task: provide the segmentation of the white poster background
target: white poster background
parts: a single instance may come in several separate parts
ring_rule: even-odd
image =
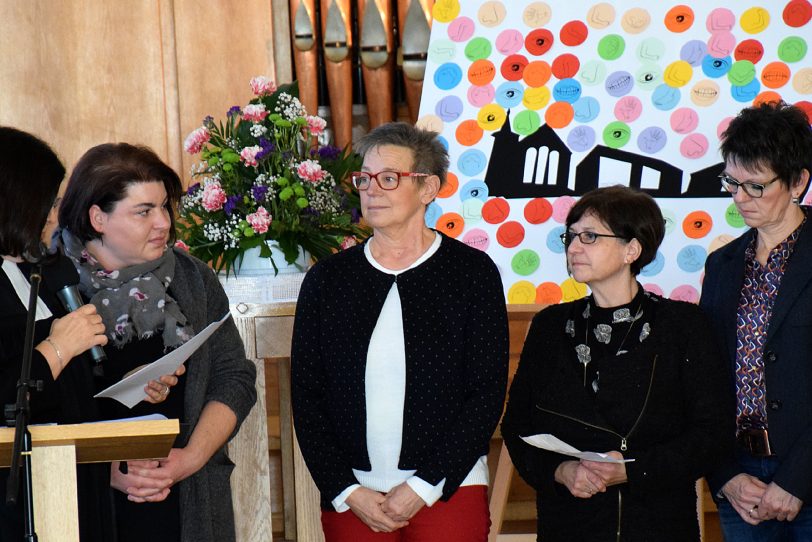
[[[451,157],[451,183],[428,209],[426,224],[486,251],[499,266],[508,303],[559,302],[583,296],[587,288],[568,278],[560,236],[566,214],[578,196],[506,199],[497,203],[484,180],[496,135],[508,111],[514,132],[518,116],[526,130],[528,111],[534,111],[542,127],[549,113],[561,124],[561,111],[572,110],[572,120],[554,131],[572,152],[567,188],[574,189],[576,167],[598,145],[607,145],[603,133],[622,120],[628,132],[621,150],[669,163],[683,171],[682,193],[688,189],[691,173],[720,163],[719,136],[735,113],[767,95],[803,105],[812,117],[812,22],[812,4],[805,0],[775,2],[738,0],[691,2],[648,2],[617,0],[612,2],[440,0],[433,7],[433,23],[418,125],[440,132]],[[729,198],[670,197],[657,199],[667,222],[667,234],[656,259],[638,277],[645,287],[669,297],[697,302],[707,253],[747,230]],[[596,185],[628,184],[629,165],[602,158]],[[513,54],[534,65],[530,75],[510,82],[502,68]],[[643,171],[641,188],[657,187],[657,174]],[[544,62],[554,71],[545,84],[539,85],[545,74]],[[546,29],[553,40],[539,40],[539,29]],[[574,57],[577,70],[569,77],[556,78],[571,69]],[[716,98],[702,98],[716,88]],[[754,58],[750,68],[740,60]]]

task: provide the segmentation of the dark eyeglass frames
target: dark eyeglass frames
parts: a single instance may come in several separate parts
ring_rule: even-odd
[[[351,181],[354,187],[360,191],[364,191],[368,189],[373,178],[380,188],[387,191],[398,188],[401,178],[406,177],[429,177],[431,174],[412,172],[382,171],[377,173],[361,172],[356,171],[351,173]]]
[[[624,239],[624,237],[610,234],[601,234],[589,231],[584,231],[576,233],[574,232],[568,231],[561,234],[560,238],[565,247],[569,247],[576,236],[582,244],[589,245],[593,244],[601,237]]]
[[[752,198],[761,198],[766,187],[775,182],[781,177],[779,175],[764,183],[742,182],[739,181],[725,173],[723,173],[718,176],[724,189],[734,196],[738,191],[740,187],[743,188],[745,193]]]

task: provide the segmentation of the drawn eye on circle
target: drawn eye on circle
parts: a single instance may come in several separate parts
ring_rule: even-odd
[[[491,114],[488,114],[486,118],[488,122],[492,122],[496,119],[495,115]]]
[[[477,189],[473,189],[470,191],[470,195],[475,198],[479,196],[479,190]]]
[[[654,79],[654,75],[650,73],[646,73],[643,77],[643,80],[647,82],[651,81]]]
[[[685,16],[683,15],[677,15],[676,20],[679,23],[683,23],[685,20]]]
[[[456,228],[456,224],[454,221],[450,221],[446,223],[446,227],[448,230],[452,230]]]
[[[509,98],[513,98],[515,95],[516,94],[514,90],[509,90],[506,92],[506,96]]]
[[[511,64],[510,69],[514,72],[518,72],[520,69],[521,68],[519,64],[515,63],[513,64]]]
[[[712,64],[713,64],[713,67],[718,68],[722,67],[724,64],[722,60],[714,60]]]
[[[697,220],[693,222],[694,228],[699,229],[703,228],[704,224],[704,222],[700,220]]]
[[[535,40],[536,45],[537,45],[540,47],[544,45],[545,41],[545,39],[541,38],[539,38]]]
[[[619,139],[623,136],[623,132],[620,130],[614,130],[612,133],[612,137],[616,138],[614,139]]]

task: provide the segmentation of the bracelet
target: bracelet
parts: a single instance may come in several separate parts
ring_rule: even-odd
[[[46,337],[43,342],[46,342],[53,348],[56,354],[61,367],[64,367],[64,360],[61,352],[54,341],[50,337]]]

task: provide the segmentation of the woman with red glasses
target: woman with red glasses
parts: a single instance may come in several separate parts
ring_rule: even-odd
[[[351,174],[353,184],[360,193],[362,213],[375,234],[365,243],[318,262],[306,275],[298,300],[292,344],[292,393],[294,420],[303,456],[322,496],[322,523],[327,542],[352,541],[484,542],[488,537],[487,456],[489,442],[503,407],[508,361],[508,332],[503,290],[497,268],[486,254],[435,231],[426,224],[426,207],[433,201],[446,178],[448,155],[435,134],[403,123],[391,123],[373,130],[355,146],[364,158],[362,171]]]
[[[662,542],[699,541],[695,482],[730,453],[723,436],[732,424],[732,404],[726,400],[723,364],[704,316],[694,304],[669,300],[644,290],[635,277],[655,256],[665,232],[663,216],[655,201],[647,194],[616,185],[587,192],[570,210],[562,240],[566,248],[567,267],[575,280],[588,285],[592,294],[582,299],[549,307],[536,315],[529,329],[509,397],[501,432],[518,473],[537,491],[538,537],[545,542],[657,541]],[[603,453],[614,462],[587,460],[532,446],[520,438],[549,433],[579,450]]]

